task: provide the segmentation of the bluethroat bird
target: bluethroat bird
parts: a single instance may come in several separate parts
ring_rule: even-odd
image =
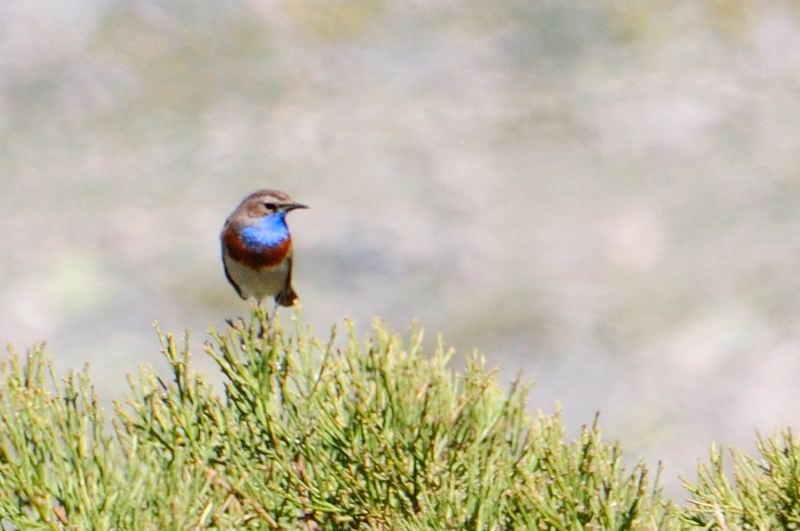
[[[295,209],[308,207],[292,200],[286,193],[276,190],[261,190],[248,195],[227,219],[221,233],[222,257],[226,277],[242,299],[255,298],[259,304],[264,298],[274,296],[276,306],[292,306],[298,297],[292,286],[292,272],[293,254],[291,238],[285,218],[287,213]]]

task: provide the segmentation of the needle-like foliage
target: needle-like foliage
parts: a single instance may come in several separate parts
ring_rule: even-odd
[[[733,481],[730,481],[728,472],[723,465],[722,453],[713,445],[711,451],[710,466],[700,464],[697,485],[686,485],[692,495],[683,519],[689,527],[721,531],[736,530],[768,531],[773,530],[800,530],[800,441],[787,430],[768,439],[759,437],[757,446],[762,459],[755,459],[738,450],[732,450],[733,464]]]
[[[269,329],[265,313],[256,308],[250,322],[233,323],[223,334],[213,330],[205,349],[224,374],[225,387],[215,391],[190,363],[188,340],[179,345],[170,335],[160,337],[173,374],[164,379],[147,367],[132,382],[126,401],[116,404],[111,429],[102,416],[86,372],[58,379],[40,348],[32,349],[25,360],[13,355],[0,368],[0,522],[11,529],[161,530],[240,529],[284,529],[487,530],[676,529],[680,512],[649,483],[643,464],[624,470],[619,445],[603,442],[596,421],[574,441],[566,441],[560,418],[526,414],[526,386],[516,381],[505,389],[479,356],[470,357],[462,374],[448,367],[452,353],[440,345],[430,356],[422,355],[420,333],[412,332],[407,343],[377,322],[369,339],[361,342],[347,323],[345,344],[337,348],[333,335],[324,343],[299,326],[291,335],[278,328]]]

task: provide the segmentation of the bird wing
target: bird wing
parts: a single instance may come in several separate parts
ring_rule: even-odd
[[[288,264],[288,272],[285,283],[280,292],[276,294],[275,299],[277,304],[288,307],[292,306],[298,297],[291,284],[292,278],[292,272],[293,258],[290,254],[287,258]]]
[[[242,299],[246,299],[241,290],[239,286],[233,279],[230,274],[225,260],[223,255],[223,261],[222,259],[223,265],[224,273],[227,279],[237,293]]]

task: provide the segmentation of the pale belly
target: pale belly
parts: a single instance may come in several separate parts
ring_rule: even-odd
[[[239,287],[244,297],[248,298],[252,297],[258,300],[274,296],[284,288],[289,270],[290,260],[285,260],[280,264],[272,268],[266,268],[258,271],[254,271],[247,267],[231,259],[224,257],[225,264],[229,274],[234,281]]]

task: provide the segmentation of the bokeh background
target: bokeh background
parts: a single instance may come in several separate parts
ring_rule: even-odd
[[[599,410],[607,437],[621,439],[629,458],[665,463],[664,479],[671,494],[681,498],[679,473],[690,477],[712,440],[753,450],[755,433],[797,424],[800,399],[800,2],[773,0],[61,0],[0,2],[0,337],[21,349],[44,339],[59,368],[81,368],[86,360],[104,398],[120,397],[138,363],[162,364],[152,322],[179,334],[189,326],[198,363],[214,371],[199,352],[207,327],[248,311],[224,280],[219,261],[218,230],[241,198],[257,188],[278,187],[312,208],[289,216],[296,247],[295,285],[302,299],[302,320],[326,336],[332,324],[350,316],[364,334],[375,315],[404,332],[416,318],[433,344],[437,331],[464,356],[477,347],[506,380],[537,377],[530,405],[551,414],[560,400],[572,434]]]

